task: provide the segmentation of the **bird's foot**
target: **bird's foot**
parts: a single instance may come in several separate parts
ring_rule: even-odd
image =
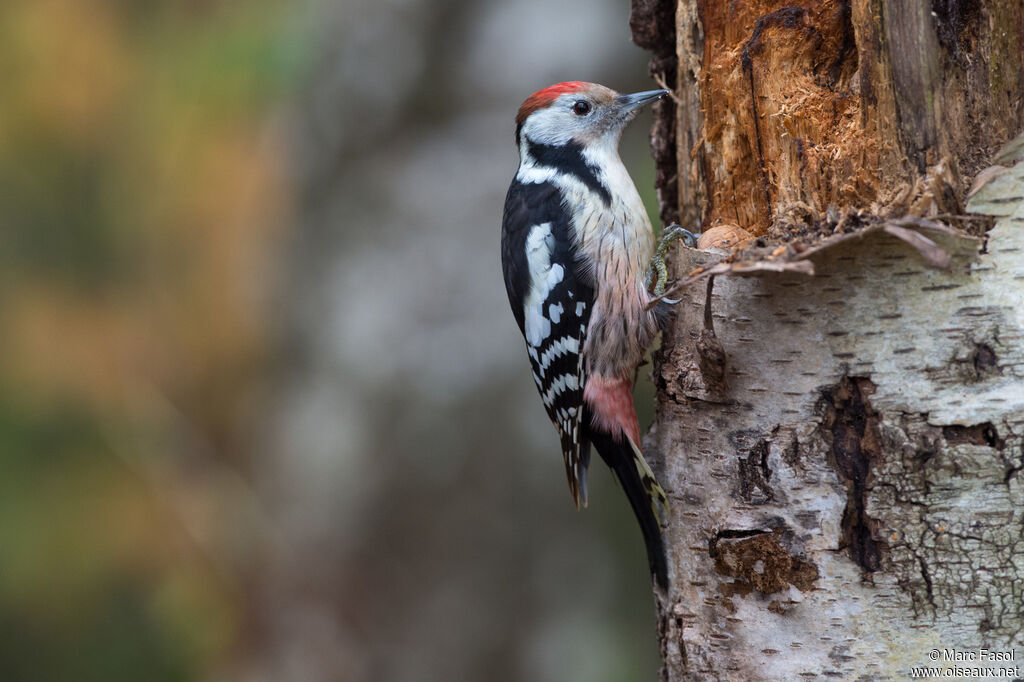
[[[646,283],[649,291],[657,298],[661,297],[666,291],[667,277],[667,269],[665,263],[665,256],[670,245],[674,242],[681,239],[692,248],[696,248],[699,233],[695,234],[676,224],[664,228],[648,268]],[[665,302],[670,304],[675,302],[666,300]]]

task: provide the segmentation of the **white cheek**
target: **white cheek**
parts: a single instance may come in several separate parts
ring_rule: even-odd
[[[523,139],[527,138],[539,143],[558,146],[568,143],[581,129],[579,119],[567,110],[563,111],[559,108],[550,108],[535,112],[526,121],[523,128]],[[562,106],[556,103],[555,107]]]

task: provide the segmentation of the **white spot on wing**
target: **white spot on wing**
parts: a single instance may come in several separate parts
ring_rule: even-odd
[[[549,307],[549,312],[548,316],[553,323],[558,324],[560,320],[561,315],[563,311],[563,307],[560,303],[558,304],[551,304]]]
[[[530,278],[530,287],[524,305],[525,320],[524,329],[527,342],[532,346],[539,346],[550,334],[551,322],[543,313],[543,304],[551,291],[564,278],[564,268],[559,264],[551,264],[550,260],[553,241],[550,223],[542,223],[531,228],[526,240],[525,248]]]
[[[582,316],[587,304],[581,301],[577,303],[575,313],[577,317]]]

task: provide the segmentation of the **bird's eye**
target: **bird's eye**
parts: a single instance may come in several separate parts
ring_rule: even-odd
[[[580,116],[583,116],[589,113],[591,109],[591,105],[587,101],[583,100],[577,100],[573,105],[573,109],[574,113]]]

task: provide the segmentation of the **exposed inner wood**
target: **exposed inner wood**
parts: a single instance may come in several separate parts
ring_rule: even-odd
[[[1024,126],[1024,52],[1021,42],[1024,8],[1020,3],[941,3],[822,0],[795,5],[774,1],[726,2],[696,0],[678,2],[675,37],[679,65],[699,61],[697,68],[680,69],[677,118],[698,110],[698,137],[687,147],[686,124],[677,129],[677,208],[662,215],[699,216],[704,228],[721,221],[739,225],[756,235],[778,240],[855,228],[858,222],[843,217],[861,211],[873,216],[912,215],[959,215],[969,182],[986,164],[994,150]]]

